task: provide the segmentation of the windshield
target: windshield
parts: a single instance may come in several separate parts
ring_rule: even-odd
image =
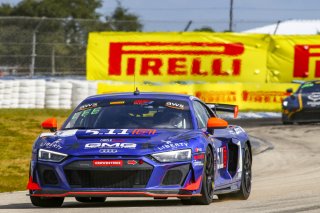
[[[318,82],[313,82],[315,83],[309,82],[307,83],[306,83],[302,85],[301,85],[300,89],[300,93],[309,93],[320,92],[320,83]]]
[[[122,99],[120,100],[107,100],[102,102],[86,104],[78,107],[78,110],[71,115],[69,120],[62,129],[130,129],[145,128],[182,129],[191,129],[192,126],[190,110],[187,102],[181,101],[176,101],[160,99]]]

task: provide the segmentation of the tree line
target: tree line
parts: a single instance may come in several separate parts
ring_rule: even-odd
[[[117,6],[111,14],[106,17],[96,11],[102,7],[102,0],[62,0],[58,1],[48,0],[21,0],[18,4],[14,5],[3,3],[0,6],[0,26],[1,30],[0,37],[0,67],[14,67],[20,72],[28,72],[30,66],[32,55],[32,49],[36,47],[35,73],[40,73],[50,72],[53,66],[57,73],[64,73],[71,70],[80,74],[84,74],[85,70],[85,55],[88,36],[89,32],[96,31],[143,31],[143,25],[138,15],[129,11],[129,9],[122,6],[119,0]],[[205,27],[194,30],[197,31],[214,31],[210,28]],[[36,46],[34,44],[34,38],[36,35]]]

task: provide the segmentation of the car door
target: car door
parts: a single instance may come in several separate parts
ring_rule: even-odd
[[[207,123],[209,118],[215,116],[211,110],[207,108],[204,104],[199,101],[195,100],[193,103],[195,114],[197,120],[198,126],[205,134],[209,143],[212,143],[214,147],[215,163],[216,167],[215,176],[215,187],[217,188],[222,187],[229,184],[232,180],[232,178],[229,173],[227,169],[228,159],[228,150],[227,145],[232,138],[228,130],[228,129],[215,130],[213,135],[207,132]]]

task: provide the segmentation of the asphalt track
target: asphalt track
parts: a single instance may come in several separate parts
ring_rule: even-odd
[[[56,208],[46,209],[33,207],[30,203],[25,191],[21,192],[7,193],[0,194],[0,212],[17,212],[21,213],[26,212],[89,212],[91,213],[100,212],[125,213],[123,212],[136,213],[160,213],[179,212],[183,213],[206,212],[296,212],[320,212],[320,124],[296,125],[287,126],[281,125],[280,121],[275,119],[249,120],[229,121],[233,123],[241,124],[244,128],[252,137],[255,144],[255,154],[253,160],[253,186],[250,198],[246,201],[231,200],[225,201],[220,201],[215,197],[213,204],[206,206],[183,206],[178,199],[158,200],[154,200],[150,198],[108,198],[106,202],[102,204],[84,204],[76,202],[73,198],[67,198],[62,208]]]

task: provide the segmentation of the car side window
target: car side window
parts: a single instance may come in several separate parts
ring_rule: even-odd
[[[211,117],[209,113],[206,108],[202,105],[203,104],[197,101],[194,101],[193,104],[197,121],[198,125],[198,127],[202,129],[202,128],[206,128],[207,126],[208,119]]]

